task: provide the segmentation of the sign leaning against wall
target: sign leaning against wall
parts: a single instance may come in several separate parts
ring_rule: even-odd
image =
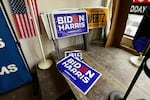
[[[27,69],[26,65],[22,56],[18,48],[14,38],[11,32],[12,32],[10,28],[4,10],[0,2],[0,23],[4,23],[2,24],[0,24],[0,94],[3,93],[5,93],[18,87],[22,85],[31,81],[32,79],[30,74],[28,70]]]

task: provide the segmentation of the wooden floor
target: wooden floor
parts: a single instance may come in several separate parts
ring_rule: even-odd
[[[83,58],[86,63],[97,70],[103,74],[102,76],[96,83],[88,93],[86,96],[84,95],[75,88],[71,83],[67,81],[69,85],[73,91],[75,95],[78,100],[108,100],[109,95],[113,90],[117,90],[121,91],[125,93],[127,89],[137,70],[137,68],[132,65],[129,61],[129,58],[133,55],[121,49],[115,48],[107,48],[101,47],[98,45],[90,45],[90,50],[88,51],[83,51]],[[136,83],[129,96],[135,99],[141,99],[150,100],[150,91],[149,93],[150,87],[150,79],[145,75],[144,71],[143,71]]]
[[[82,51],[83,55],[84,62],[85,62],[89,65],[97,70],[102,73],[102,76],[96,83],[89,91],[86,96],[84,95],[78,90],[68,81],[63,78],[60,77],[62,77],[56,68],[55,63],[50,69],[46,70],[37,70],[38,78],[40,86],[41,94],[41,96],[35,96],[33,94],[33,90],[32,85],[25,87],[24,86],[8,93],[3,95],[0,95],[0,100],[41,100],[42,96],[42,100],[55,100],[61,96],[64,92],[70,90],[70,88],[78,100],[108,100],[109,95],[112,91],[117,90],[122,91],[124,94],[127,89],[137,70],[137,68],[132,65],[129,61],[129,58],[133,55],[121,49],[110,47],[112,48],[105,48],[100,46],[100,45],[93,44],[89,46],[91,47],[88,51]],[[149,93],[150,87],[150,79],[145,75],[144,71],[143,71],[130,94],[130,97],[135,98],[131,100],[137,100],[135,99],[142,100],[150,100],[150,91]],[[81,47],[77,47],[75,48],[68,48],[64,50],[70,50],[81,49]],[[55,53],[54,56],[56,56]]]
[[[29,84],[26,84],[16,89],[4,94],[0,94],[0,100],[42,100],[41,97],[40,93],[37,92],[39,91],[34,91],[35,86],[34,85],[36,84],[32,83],[27,83]]]

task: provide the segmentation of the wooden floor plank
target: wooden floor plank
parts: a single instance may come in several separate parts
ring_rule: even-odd
[[[101,47],[97,45],[91,45],[89,51],[82,51],[83,55],[83,58],[86,63],[97,70],[103,74],[102,76],[90,90],[87,95],[84,95],[78,90],[68,81],[67,80],[68,83],[75,95],[78,100],[108,100],[109,95],[113,90],[117,90],[121,91],[126,92],[127,89],[135,74],[137,70],[137,68],[132,65],[129,61],[129,58],[133,55],[121,49],[115,48],[107,48]],[[137,82],[134,87],[129,96],[133,98],[138,99],[143,98],[147,100],[150,100],[150,92],[149,94],[150,86],[150,81],[148,77],[146,76],[144,72],[142,72],[142,73],[137,81]]]

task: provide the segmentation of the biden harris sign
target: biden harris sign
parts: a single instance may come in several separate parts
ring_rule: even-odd
[[[79,11],[81,10],[74,10],[70,11],[70,10],[68,11],[60,11],[52,12],[52,21],[55,34],[55,35],[57,39],[67,37],[78,35],[85,34],[89,31],[88,29],[87,16],[86,12],[83,10]]]
[[[79,60],[74,58],[75,57],[69,56],[66,57],[58,62],[57,65],[58,68],[62,75],[65,77],[74,85],[84,94],[88,94],[87,93],[90,89],[100,77],[102,74],[97,71],[82,61]]]

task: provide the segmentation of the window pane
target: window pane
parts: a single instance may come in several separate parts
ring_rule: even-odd
[[[128,20],[127,21],[125,30],[124,34],[129,36],[134,37],[138,28],[139,25],[143,17],[143,15],[129,14],[128,16]]]

